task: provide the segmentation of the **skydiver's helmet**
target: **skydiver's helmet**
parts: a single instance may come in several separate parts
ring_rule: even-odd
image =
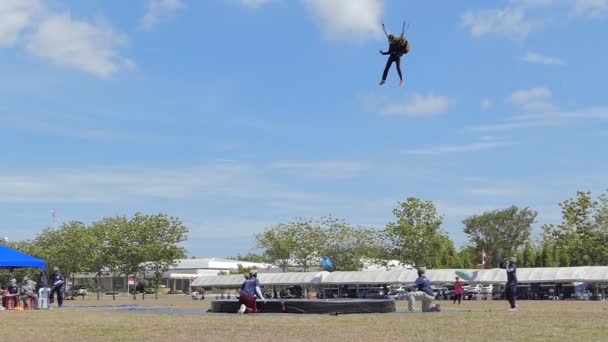
[[[395,37],[393,36],[395,35],[389,34],[388,36],[388,40],[391,41],[393,41]]]

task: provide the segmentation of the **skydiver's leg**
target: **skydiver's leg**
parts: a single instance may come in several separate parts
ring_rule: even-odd
[[[393,62],[394,61],[392,57],[389,57],[386,64],[383,74],[382,79],[382,81],[386,81],[388,74],[390,68]]]
[[[395,60],[397,70],[400,80],[403,81],[402,73],[400,65],[400,61],[401,59],[400,57],[396,57]]]

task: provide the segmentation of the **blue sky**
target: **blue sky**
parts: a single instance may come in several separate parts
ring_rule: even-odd
[[[445,219],[444,228],[459,247],[466,241],[461,221],[467,216],[516,204],[539,211],[538,225],[560,222],[559,202],[575,195],[576,190],[605,191],[608,160],[604,151],[608,137],[608,51],[603,36],[608,30],[608,0],[405,1],[401,0],[86,0],[1,0],[0,5],[0,195],[1,235],[13,240],[30,239],[52,222],[51,210],[55,208],[58,222],[81,220],[88,223],[108,216],[163,212],[181,218],[191,230],[186,246],[192,257],[243,255],[254,247],[254,234],[272,225],[300,217],[311,218],[332,215],[358,225],[381,228],[390,221],[397,202],[413,196],[434,201]],[[393,69],[386,85],[378,86],[386,59],[377,52],[387,46],[380,24],[384,21],[392,32],[399,31],[403,19],[410,23],[407,35],[413,50],[402,61],[406,85],[401,89]]]

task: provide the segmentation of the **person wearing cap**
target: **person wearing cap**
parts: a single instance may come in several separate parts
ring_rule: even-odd
[[[516,275],[517,269],[516,258],[512,257],[504,262],[504,267],[507,273],[507,282],[505,291],[505,295],[510,305],[509,311],[515,311],[518,306],[516,302],[517,298],[517,284],[518,286],[517,273]]]
[[[24,284],[21,288],[21,296],[24,306],[24,308],[28,308],[28,303],[27,299],[32,297],[33,301],[33,305],[35,309],[37,306],[38,297],[35,292],[35,283],[30,280],[26,278],[24,278]]]
[[[63,292],[65,279],[63,275],[59,271],[58,267],[53,267],[53,273],[50,278],[51,290],[49,296],[49,308],[51,308],[54,302],[54,298],[55,292],[57,295],[58,308],[62,308],[63,304],[64,294]]]
[[[418,268],[418,277],[415,282],[416,290],[409,293],[408,304],[408,308],[410,312],[413,312],[415,309],[416,300],[422,300],[422,312],[436,312],[440,311],[440,305],[430,306],[435,298],[435,295],[432,289],[429,279],[425,276],[426,270],[423,266],[422,268]]]

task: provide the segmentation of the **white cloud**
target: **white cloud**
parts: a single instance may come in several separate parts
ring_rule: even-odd
[[[608,0],[575,0],[574,5],[574,14],[578,15],[599,16],[608,11]]]
[[[446,111],[449,105],[449,101],[447,97],[434,95],[412,94],[406,101],[402,103],[386,104],[381,112],[386,115],[397,116],[403,116],[420,117],[437,115]]]
[[[494,149],[500,147],[513,144],[508,142],[500,141],[481,141],[468,144],[456,145],[436,146],[425,148],[411,149],[400,151],[404,154],[423,155],[434,155],[450,153],[455,153],[472,152],[477,151]]]
[[[491,132],[509,130],[523,128],[546,127],[552,127],[563,126],[573,122],[588,120],[608,120],[608,107],[593,107],[576,110],[566,111],[555,110],[530,114],[514,116],[504,122],[493,124],[470,127],[469,131],[486,132]]]
[[[381,24],[381,19],[384,7],[384,0],[334,0],[330,1],[326,0],[303,0],[306,5],[311,9],[316,18],[321,24],[325,36],[329,38],[335,38],[343,40],[345,36],[352,40],[364,40],[375,37],[382,37]]]
[[[182,0],[147,0],[147,10],[141,22],[142,26],[145,30],[150,30],[162,20],[165,18],[170,17],[185,6]]]
[[[241,4],[247,7],[254,8],[258,8],[263,6],[269,3],[276,1],[277,0],[240,0]]]
[[[566,63],[561,59],[554,57],[550,57],[531,52],[528,52],[526,55],[521,58],[522,61],[530,63],[550,65],[565,65]]]
[[[507,185],[505,186],[498,186],[480,187],[470,188],[465,190],[465,194],[476,196],[482,196],[499,197],[503,196],[510,197],[520,196],[524,193],[523,189],[516,186]]]
[[[480,101],[480,107],[484,110],[490,109],[492,107],[492,103],[491,100],[488,99],[484,99]]]
[[[274,168],[287,170],[308,177],[335,178],[351,178],[359,175],[368,168],[367,164],[359,162],[347,161],[333,161],[313,162],[291,161],[278,161],[271,164]]]
[[[537,87],[527,90],[520,90],[513,92],[510,98],[510,102],[526,110],[531,111],[554,111],[558,109],[555,105],[550,102],[552,95],[551,91],[547,88],[543,87]]]
[[[65,67],[74,68],[99,77],[106,78],[123,68],[132,67],[133,62],[118,55],[116,48],[126,44],[127,36],[114,32],[110,26],[102,23],[95,25],[88,22],[74,19],[69,12],[60,14],[50,14],[44,17],[34,31],[27,39],[27,51],[34,56],[48,61],[55,65]]]
[[[0,47],[5,46],[12,46],[18,42],[21,32],[32,23],[33,18],[41,8],[39,0],[2,0],[0,3]]]
[[[480,37],[488,35],[504,36],[508,38],[517,40],[526,38],[530,32],[544,25],[542,21],[529,19],[526,14],[525,8],[521,7],[519,8],[489,9],[474,11],[467,11],[462,17],[462,22],[464,26],[468,28],[474,37]]]

